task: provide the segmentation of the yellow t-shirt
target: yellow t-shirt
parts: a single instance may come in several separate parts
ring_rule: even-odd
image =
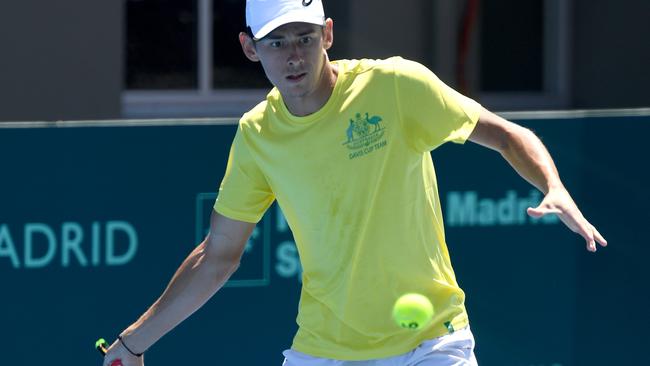
[[[430,150],[448,141],[464,143],[478,120],[480,105],[448,88],[430,71],[420,64],[397,57],[384,60],[336,60],[340,72],[332,95],[320,110],[308,116],[296,118],[287,110],[277,89],[271,91],[267,99],[242,117],[231,150],[227,168],[215,205],[216,211],[229,218],[256,223],[276,198],[294,235],[303,269],[303,283],[297,320],[299,328],[291,348],[318,357],[345,360],[361,360],[388,357],[410,351],[424,340],[443,335],[468,325],[463,292],[458,286],[451,264],[444,236],[443,222]],[[391,318],[392,305],[399,296],[409,292],[423,293],[432,300],[435,312],[433,322],[423,331],[415,332],[398,327]]]

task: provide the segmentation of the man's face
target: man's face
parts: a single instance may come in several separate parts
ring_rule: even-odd
[[[325,50],[331,46],[328,36],[328,31],[331,32],[331,26],[323,27],[307,23],[289,23],[277,28],[262,39],[256,42],[253,56],[247,51],[244,45],[244,51],[251,60],[261,62],[267,76],[271,83],[279,89],[283,97],[298,98],[307,96],[320,87],[325,59]]]

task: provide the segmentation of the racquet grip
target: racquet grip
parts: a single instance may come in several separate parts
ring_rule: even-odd
[[[103,355],[101,356],[105,356],[107,352],[107,345],[106,341],[102,338],[101,338],[96,342],[95,346],[98,351]],[[120,359],[117,359],[112,362],[110,366],[123,366],[123,365]]]

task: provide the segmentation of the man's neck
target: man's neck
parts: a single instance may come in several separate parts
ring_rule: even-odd
[[[327,102],[331,96],[335,87],[338,76],[338,66],[329,62],[326,56],[325,63],[321,74],[318,86],[314,92],[301,97],[287,98],[282,97],[287,108],[292,115],[301,117],[309,115],[314,113],[321,109]]]

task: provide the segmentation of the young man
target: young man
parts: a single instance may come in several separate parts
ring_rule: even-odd
[[[518,173],[546,195],[538,207],[528,209],[529,216],[557,215],[570,229],[584,237],[588,250],[596,252],[596,241],[605,247],[606,241],[582,215],[561,182],[553,162],[540,140],[531,132],[490,113],[475,102],[451,90],[424,66],[400,58],[330,62],[326,52],[333,44],[333,21],[324,17],[321,0],[247,0],[248,33],[241,33],[239,38],[246,57],[261,64],[274,87],[265,100],[243,116],[232,145],[228,165],[212,215],[209,235],[185,260],[160,298],[110,347],[104,366],[119,357],[125,366],[144,364],[138,355],[205,303],[238,267],[244,246],[253,228],[274,200],[278,201],[292,229],[304,271],[297,332],[291,349],[285,351],[285,366],[372,365],[475,365],[474,344],[464,303],[464,294],[457,284],[444,240],[443,223],[430,151],[448,141],[462,143],[469,140],[500,152]],[[413,332],[395,326],[389,316],[394,301],[406,292],[422,293],[431,300],[436,311],[432,322],[423,331]]]

